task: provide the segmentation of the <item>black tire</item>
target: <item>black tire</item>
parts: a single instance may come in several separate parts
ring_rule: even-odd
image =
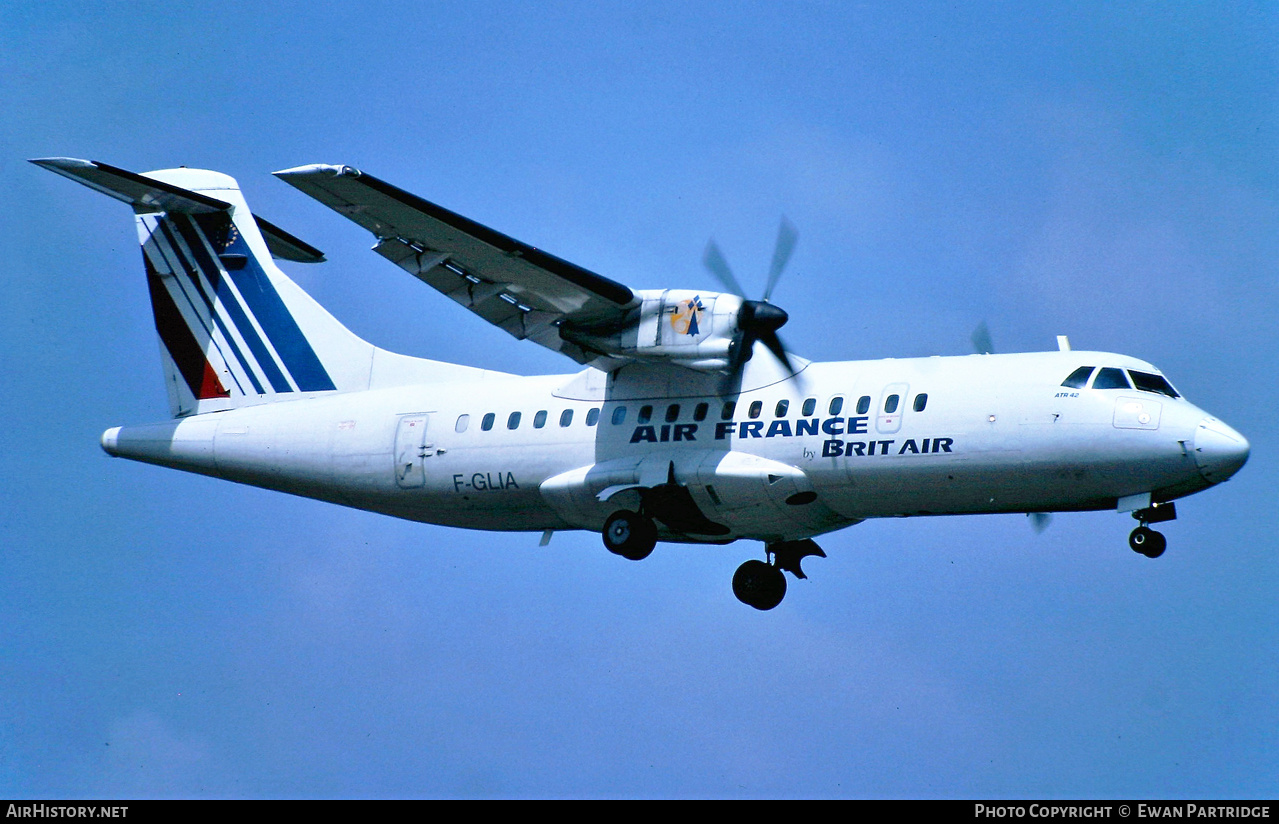
[[[736,597],[745,604],[761,611],[771,610],[781,602],[786,592],[786,580],[782,571],[760,560],[748,560],[740,566],[733,577],[733,590]]]
[[[1158,558],[1165,552],[1167,544],[1166,539],[1162,534],[1147,527],[1141,526],[1133,530],[1129,538],[1130,547],[1136,552],[1150,558]]]
[[[609,517],[605,523],[602,535],[604,544],[609,551],[628,559],[637,561],[648,557],[654,549],[657,539],[657,528],[652,520],[630,510],[620,510]]]

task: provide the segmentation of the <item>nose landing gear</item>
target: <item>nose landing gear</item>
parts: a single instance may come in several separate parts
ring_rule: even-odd
[[[777,567],[756,558],[743,563],[734,574],[732,585],[735,596],[745,604],[761,611],[767,611],[777,606],[784,597],[787,586],[784,573]]]
[[[1170,521],[1176,518],[1175,505],[1170,502],[1135,511],[1131,514],[1139,522],[1139,526],[1132,531],[1129,537],[1129,545],[1136,552],[1150,558],[1160,557],[1165,551],[1167,546],[1166,538],[1160,533],[1149,528],[1149,524]]]
[[[777,542],[766,545],[766,553],[771,561],[748,560],[739,567],[733,578],[733,590],[736,597],[745,604],[761,611],[769,610],[777,606],[785,596],[787,584],[783,571],[788,571],[800,579],[807,577],[801,569],[801,561],[808,556],[826,557],[820,547],[810,539],[799,541]]]
[[[1130,547],[1136,552],[1150,558],[1157,558],[1163,554],[1167,546],[1166,538],[1159,532],[1150,529],[1143,525],[1134,529],[1129,536]]]

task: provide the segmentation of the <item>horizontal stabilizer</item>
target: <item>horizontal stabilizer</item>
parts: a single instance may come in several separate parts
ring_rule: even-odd
[[[259,216],[255,215],[255,220],[262,233],[268,249],[273,257],[300,263],[317,263],[325,261],[324,253]]]
[[[200,214],[230,211],[233,204],[200,193],[100,162],[71,158],[41,158],[31,162],[109,196],[132,205],[136,213]],[[262,233],[272,257],[302,263],[317,263],[326,260],[322,252],[256,214],[254,219]]]
[[[191,214],[210,213],[232,209],[230,203],[99,162],[69,158],[32,159],[31,162],[118,200],[132,204],[138,213],[161,212]]]

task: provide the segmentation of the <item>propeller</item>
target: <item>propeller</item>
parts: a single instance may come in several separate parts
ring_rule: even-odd
[[[989,329],[984,319],[974,330],[971,335],[971,339],[975,352],[979,354],[994,354],[994,348],[993,343]]]
[[[730,292],[743,298],[736,320],[737,330],[730,345],[728,371],[725,383],[725,394],[737,382],[746,363],[752,356],[755,342],[761,342],[786,368],[790,375],[795,375],[796,370],[777,332],[788,321],[788,313],[768,301],[797,243],[797,230],[784,216],[780,223],[778,235],[762,299],[752,300],[745,298],[745,294],[714,239],[709,240],[703,259],[704,265]]]

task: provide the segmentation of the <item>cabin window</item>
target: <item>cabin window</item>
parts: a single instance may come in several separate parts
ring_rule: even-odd
[[[673,404],[667,407],[665,418],[665,422],[672,423],[679,419],[680,408],[680,404]]]
[[[1116,368],[1101,368],[1093,382],[1093,389],[1126,389],[1131,388],[1127,378],[1123,370]]]
[[[898,408],[900,400],[900,396],[896,394],[891,394],[885,399],[884,412],[888,414],[895,413]]]
[[[611,419],[613,425],[620,425],[624,423],[626,417],[627,411],[625,406],[617,406],[614,411]]]
[[[709,409],[709,404],[705,402],[701,402],[696,405],[693,417],[695,421],[703,421],[707,416]]]
[[[595,426],[598,421],[600,413],[600,408],[592,408],[587,411],[586,422],[586,426]]]
[[[545,425],[547,420],[548,414],[546,410],[541,410],[536,413],[534,419],[534,427],[538,429],[543,428]]]
[[[811,416],[814,414],[816,406],[816,398],[807,398],[803,403],[801,411],[803,416]]]
[[[1143,391],[1153,392],[1166,395],[1172,398],[1181,397],[1164,377],[1155,374],[1139,372],[1134,370],[1129,370],[1129,374],[1136,388]]]
[[[789,400],[783,399],[778,401],[775,408],[775,417],[780,418],[785,417],[789,408]]]
[[[514,430],[518,428],[522,416],[520,412],[516,411],[517,412],[512,412],[508,418],[507,426],[509,430]]]
[[[643,405],[639,411],[637,419],[637,424],[647,424],[652,420],[653,407],[650,405]]]
[[[857,414],[864,415],[868,413],[871,401],[871,396],[861,396],[858,401],[856,407]]]
[[[757,400],[751,403],[748,412],[749,418],[754,419],[759,418],[762,412],[762,401]]]
[[[736,402],[732,401],[728,401],[723,404],[721,411],[721,420],[731,420],[735,413]]]
[[[914,400],[913,409],[916,412],[921,412],[925,409],[928,399],[928,395],[925,393],[921,393],[916,396]]]
[[[833,416],[838,414],[842,411],[844,400],[843,396],[836,396],[831,399],[828,408],[828,413]]]
[[[573,418],[573,410],[569,409],[562,410],[559,420],[559,424],[562,428],[571,426]]]
[[[495,421],[495,413],[485,413],[482,419],[481,428],[484,431],[488,431],[493,428]]]
[[[1083,388],[1086,384],[1095,367],[1091,366],[1081,366],[1070,374],[1061,384],[1064,387],[1078,389]]]
[[[455,430],[457,433],[461,433],[465,432],[469,424],[469,414],[463,414],[458,417],[455,426]]]

